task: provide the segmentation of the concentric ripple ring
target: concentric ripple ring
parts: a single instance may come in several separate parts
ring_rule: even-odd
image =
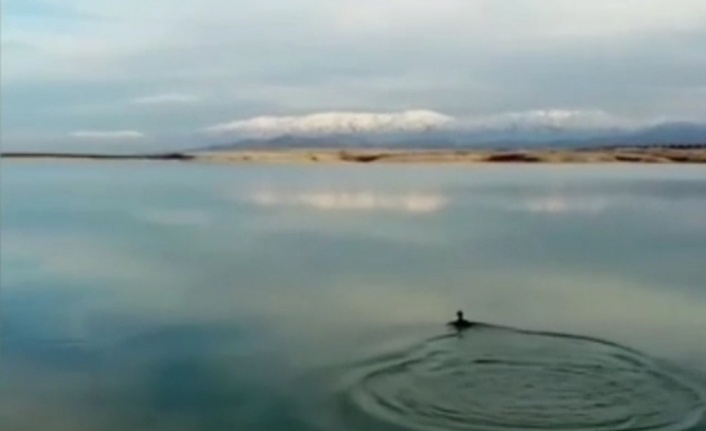
[[[702,389],[657,361],[625,347],[599,340],[565,335],[522,331],[482,325],[459,336],[445,336],[432,339],[410,349],[360,363],[347,373],[339,384],[335,398],[344,424],[356,424],[362,429],[390,429],[432,431],[443,430],[477,430],[484,431],[532,429],[574,431],[605,431],[628,430],[673,431],[694,430],[703,419],[705,403]]]

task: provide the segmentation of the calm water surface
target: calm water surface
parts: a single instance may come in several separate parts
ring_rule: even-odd
[[[0,430],[108,431],[116,430],[508,430],[531,429],[584,430],[706,430],[702,420],[706,367],[706,169],[698,167],[550,166],[505,167],[343,166],[316,167],[252,166],[224,167],[177,164],[2,163]],[[456,337],[442,325],[461,307],[470,319],[484,323]]]

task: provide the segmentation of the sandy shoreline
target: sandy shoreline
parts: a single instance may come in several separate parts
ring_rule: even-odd
[[[618,150],[583,151],[571,150],[529,150],[525,151],[461,150],[420,151],[404,150],[315,150],[255,151],[239,151],[204,153],[196,154],[196,160],[217,163],[245,163],[249,162],[266,163],[435,163],[448,164],[503,163],[654,163],[706,163],[706,149],[677,150],[673,149],[622,149]]]
[[[414,150],[360,149],[349,150],[329,149],[255,150],[127,155],[39,153],[2,153],[2,159],[29,160],[123,161],[134,160],[173,161],[230,164],[257,163],[288,164],[346,163],[351,164],[376,163],[411,164],[418,163],[447,164],[512,163],[580,164],[585,163],[706,163],[706,148],[677,149],[671,148],[625,148],[591,150],[523,150],[511,151],[489,150]]]

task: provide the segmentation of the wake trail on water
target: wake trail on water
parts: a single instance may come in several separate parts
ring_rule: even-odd
[[[481,324],[461,334],[435,337],[409,348],[365,360],[339,370],[326,397],[339,429],[447,431],[464,430],[479,431],[533,430],[592,431],[615,431],[619,430],[666,431],[705,430],[703,422],[706,400],[703,389],[688,378],[659,361],[617,344],[593,338],[555,333],[537,332]]]

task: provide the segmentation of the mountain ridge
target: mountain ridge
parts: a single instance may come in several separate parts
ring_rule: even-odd
[[[679,121],[681,122],[667,122],[635,129],[608,128],[579,130],[552,126],[532,127],[479,128],[472,130],[430,130],[418,132],[301,134],[289,133],[271,137],[251,137],[233,138],[226,142],[216,143],[198,149],[202,151],[223,151],[243,149],[266,149],[327,148],[356,149],[377,148],[429,150],[460,149],[521,149],[548,148],[569,149],[629,146],[659,146],[706,145],[706,123]]]

